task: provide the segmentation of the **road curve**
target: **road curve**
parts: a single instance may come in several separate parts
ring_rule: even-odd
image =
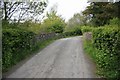
[[[6,77],[9,78],[96,78],[95,71],[95,67],[94,65],[89,58],[85,55],[83,51],[82,40],[82,36],[79,36],[75,37],[65,38],[57,40],[45,48],[37,54],[34,56],[20,67],[15,71]]]

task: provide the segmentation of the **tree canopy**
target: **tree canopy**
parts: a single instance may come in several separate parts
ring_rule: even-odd
[[[3,5],[3,9],[2,7],[3,15],[3,19],[7,21],[11,20],[15,20],[19,22],[19,21],[23,20],[21,21],[25,20],[23,21],[30,19],[35,20],[39,20],[39,17],[38,16],[42,14],[47,5],[47,2],[45,1],[31,2],[19,2],[15,1],[11,2],[5,2],[4,0]]]
[[[91,22],[93,26],[102,26],[109,23],[109,20],[115,18],[113,17],[118,17],[118,13],[117,15],[118,11],[118,3],[114,3],[102,2],[92,2],[91,1],[90,6],[87,7],[86,10],[83,11],[83,13],[86,17],[87,15],[91,16],[91,19],[90,24]]]
[[[56,11],[52,11],[49,13],[47,13],[47,17],[43,22],[41,26],[44,28],[45,28],[45,26],[48,31],[49,32],[62,33],[66,24],[65,25],[65,20],[60,17],[62,16],[58,16],[56,13]]]
[[[75,15],[70,19],[69,20],[67,23],[67,27],[73,27],[78,26],[82,26],[87,24],[87,19],[88,17],[83,15],[80,13],[75,13],[77,14],[73,14]]]

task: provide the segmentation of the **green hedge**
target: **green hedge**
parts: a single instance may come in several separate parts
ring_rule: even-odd
[[[95,27],[86,26],[82,26],[81,29],[82,33],[89,32],[91,32],[94,28]]]
[[[104,25],[106,26],[102,26],[97,28],[87,26],[83,26],[81,29],[83,33],[86,32],[92,32],[92,41],[85,40],[84,43],[84,48],[87,53],[91,55],[91,57],[95,60],[98,70],[98,72],[97,70],[98,74],[102,77],[105,77],[110,79],[111,78],[115,78],[119,79],[120,75],[120,27],[119,29],[118,25]]]
[[[76,27],[71,30],[66,31],[62,34],[65,36],[77,36],[78,34],[78,36],[83,34],[82,33],[81,28],[77,27]]]
[[[32,38],[33,38],[35,34],[31,32],[25,30],[19,29],[15,28],[17,29],[9,28],[5,28],[7,29],[3,29],[2,42],[2,54],[3,52],[2,56],[2,60],[3,62],[2,67],[4,72],[5,71],[10,67],[26,57],[26,56],[31,53],[28,52],[32,51],[33,47],[34,47],[32,43]]]
[[[108,78],[119,78],[120,76],[120,29],[116,27],[99,27],[101,28],[97,28],[93,30],[93,43],[94,47],[101,51],[103,53],[101,54],[98,53],[97,56],[97,63],[99,66],[100,71],[103,72],[101,75]]]

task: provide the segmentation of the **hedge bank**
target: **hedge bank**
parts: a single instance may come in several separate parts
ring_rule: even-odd
[[[90,54],[95,61],[97,65],[99,74],[101,77],[105,77],[110,79],[111,78],[115,78],[119,79],[120,73],[120,28],[118,27],[112,27],[108,25],[108,26],[101,27],[97,28],[94,28],[91,30],[92,34],[92,40],[90,41],[84,41],[85,43],[83,44],[85,44],[84,48],[86,52]]]

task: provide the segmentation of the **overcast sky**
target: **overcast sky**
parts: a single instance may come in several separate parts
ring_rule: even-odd
[[[57,14],[61,15],[66,21],[72,17],[75,13],[79,13],[85,9],[87,5],[88,7],[89,3],[88,5],[87,0],[47,0],[49,1],[48,6],[46,9],[46,11],[49,11],[53,5],[57,5]]]

